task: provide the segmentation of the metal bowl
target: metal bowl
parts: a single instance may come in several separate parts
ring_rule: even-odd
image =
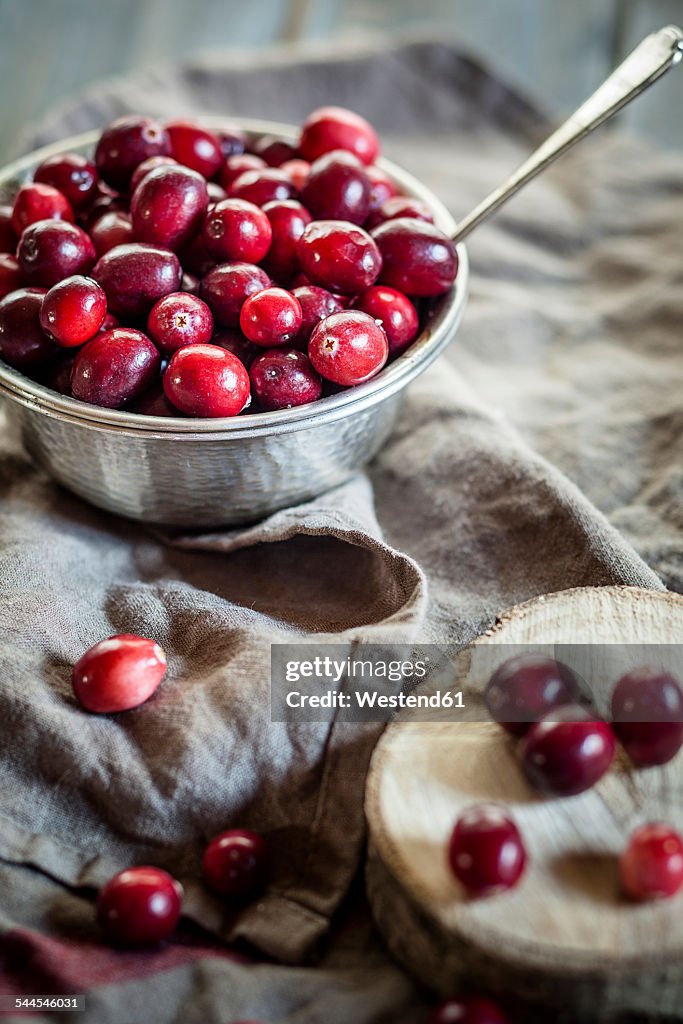
[[[310,499],[342,483],[379,451],[396,421],[405,387],[431,364],[454,336],[466,304],[468,273],[467,254],[462,244],[459,249],[460,268],[454,289],[436,304],[424,331],[412,346],[368,383],[305,406],[232,418],[202,419],[154,417],[96,407],[58,394],[0,362],[0,395],[4,395],[8,420],[18,428],[26,450],[57,482],[98,507],[135,520],[181,527],[227,526],[257,520],[277,510]],[[8,201],[46,156],[65,151],[92,152],[98,133],[88,132],[34,152],[0,171],[0,202]],[[441,229],[451,234],[455,226],[447,210],[425,186],[394,164],[383,159],[378,162],[404,192],[428,203]],[[245,120],[239,123],[250,136],[273,134],[294,139],[295,128],[277,123]],[[226,119],[204,118],[206,125],[220,126]]]

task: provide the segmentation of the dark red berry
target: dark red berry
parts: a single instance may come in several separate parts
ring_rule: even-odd
[[[178,250],[191,241],[199,231],[208,208],[209,200],[206,183],[201,174],[184,166],[163,166],[149,172],[140,183],[132,196],[130,209],[135,237],[137,241],[158,245],[167,249]]]
[[[23,231],[17,250],[17,257],[27,283],[48,288],[66,277],[77,274],[89,274],[96,260],[96,253],[90,237],[80,228],[73,224],[58,220],[43,220],[32,224]]]
[[[267,879],[268,855],[266,844],[263,838],[256,833],[243,829],[233,829],[224,832],[215,837],[206,848],[203,859],[203,875],[208,886],[218,894],[240,901],[247,900],[259,894],[264,887]]]
[[[214,129],[214,133],[219,142],[223,156],[226,160],[230,157],[242,154],[246,147],[246,135],[241,129],[233,125],[226,125],[219,129]]]
[[[212,179],[222,167],[224,159],[220,141],[213,132],[190,120],[179,119],[167,122],[166,127],[170,140],[170,153],[179,163],[196,171],[206,179]]]
[[[536,652],[516,656],[507,660],[495,671],[487,685],[485,693],[485,700],[490,716],[512,734],[520,736],[525,734],[531,725],[554,709],[576,703],[580,696],[578,682],[571,669],[556,660]]]
[[[286,200],[292,198],[296,191],[295,187],[290,177],[278,168],[266,168],[262,170],[245,171],[229,185],[228,192],[230,197],[244,200],[262,206],[269,202]]]
[[[274,167],[278,167],[287,161],[294,159],[297,154],[297,150],[291,143],[272,135],[265,135],[254,142],[251,147],[251,152],[262,158],[268,166]]]
[[[203,278],[200,288],[200,296],[209,306],[217,323],[222,326],[234,328],[239,327],[241,308],[248,297],[270,286],[270,277],[260,268],[248,263],[227,263],[216,267]]]
[[[213,334],[213,317],[209,308],[201,299],[193,295],[181,292],[169,294],[156,302],[148,316],[147,327],[149,335],[162,353],[168,356],[183,346],[197,343],[204,344],[210,342]]]
[[[661,669],[649,667],[642,667],[629,672],[620,679],[613,692],[612,703],[613,728],[632,761],[639,766],[648,766],[665,764],[675,756],[683,745],[683,692],[677,680],[669,673]]]
[[[22,232],[30,225],[43,220],[57,220],[73,223],[74,215],[70,204],[64,195],[51,185],[36,183],[27,183],[20,188],[15,197],[12,215],[12,226],[16,236],[21,236]]]
[[[246,408],[250,400],[250,384],[248,372],[240,360],[226,349],[212,344],[195,344],[178,350],[173,355],[163,378],[164,390],[171,403],[187,415],[197,417],[235,417]]]
[[[166,872],[156,867],[138,866],[123,871],[114,876],[100,891],[97,902],[97,913],[98,921],[110,940],[123,945],[136,947],[153,946],[166,939],[173,933],[180,917],[183,892],[182,887]]]
[[[373,318],[360,311],[345,310],[334,314],[322,321],[314,328],[308,345],[308,355],[314,367],[325,379],[344,386],[351,386],[363,383],[376,375],[386,363],[388,356],[388,344],[386,334]]]
[[[615,751],[614,733],[609,725],[590,716],[584,709],[577,706],[567,706],[555,710],[532,726],[527,733],[521,748],[522,765],[526,778],[533,787],[543,794],[565,796],[578,794],[590,788],[602,778],[611,765]]]
[[[293,289],[292,294],[296,297],[300,304],[302,312],[302,324],[295,340],[297,346],[306,349],[313,330],[320,322],[333,313],[339,312],[344,308],[338,298],[328,291],[313,285],[302,285]]]
[[[295,338],[301,326],[302,318],[301,308],[297,299],[292,293],[280,288],[267,288],[256,293],[245,301],[240,314],[240,327],[245,336],[253,343],[265,347],[269,347],[288,344]]]
[[[82,276],[72,276],[59,282],[49,290],[43,301],[40,317],[42,329],[59,344],[65,347],[76,347],[82,345],[96,334],[100,329],[107,312],[106,296],[103,290],[93,279]]]
[[[124,404],[137,400],[151,386],[159,374],[161,359],[158,351],[149,338],[138,330],[122,327],[99,333],[80,350],[75,358],[71,382],[73,396],[81,401],[107,408],[121,408]]]
[[[99,140],[95,152],[95,162],[98,172],[105,182],[118,191],[127,191],[133,172],[146,159],[153,156],[170,154],[170,142],[168,134],[158,122],[150,118],[134,115],[127,115],[113,121],[106,127]]]
[[[0,300],[23,285],[23,274],[16,257],[7,253],[0,253]]]
[[[527,856],[520,834],[514,822],[496,804],[481,804],[468,808],[459,818],[452,832],[449,848],[449,861],[453,873],[470,895],[478,897],[490,895],[515,886],[519,881],[525,869]]]
[[[440,1004],[429,1018],[427,1024],[510,1024],[509,1018],[498,1005],[487,998],[473,995],[450,999]]]
[[[374,285],[353,301],[353,307],[365,312],[379,322],[387,335],[390,354],[397,355],[413,342],[419,333],[419,317],[414,304],[403,293],[384,285]]]
[[[207,251],[201,234],[199,234],[186,246],[180,251],[179,256],[184,270],[196,275],[201,278],[217,265]]]
[[[64,153],[47,158],[34,171],[34,181],[53,186],[64,195],[74,210],[81,210],[91,202],[97,193],[97,172],[94,164],[80,154],[72,153]]]
[[[344,220],[360,225],[366,221],[370,208],[371,184],[364,170],[364,166],[353,154],[343,151],[334,151],[321,157],[312,164],[307,181],[301,193],[301,201],[316,219]]]
[[[247,171],[256,171],[265,169],[267,166],[264,160],[255,155],[243,153],[228,157],[219,174],[218,179],[220,184],[224,189],[228,190],[234,181]]]
[[[365,119],[350,110],[333,106],[325,106],[314,111],[304,120],[299,146],[299,152],[304,159],[312,162],[330,151],[340,149],[349,151],[365,164],[373,164],[379,153],[379,141],[373,128]]]
[[[394,195],[386,199],[372,211],[368,221],[368,228],[373,228],[389,220],[401,218],[410,218],[432,223],[434,219],[430,207],[424,202],[413,197],[407,196]]]
[[[373,238],[361,228],[344,221],[322,220],[309,223],[299,241],[297,251],[302,269],[312,283],[339,293],[353,295],[363,291],[376,282],[382,266],[382,258]]]
[[[215,331],[211,340],[212,344],[217,345],[226,349],[233,354],[248,368],[255,357],[263,352],[256,346],[255,346],[237,329],[222,328]]]
[[[146,175],[152,171],[164,166],[179,166],[178,162],[173,157],[165,155],[156,155],[148,158],[142,161],[136,168],[131,177],[129,188],[131,196]]]
[[[387,199],[398,194],[398,188],[388,174],[380,168],[375,165],[371,165],[366,168],[366,173],[370,181],[371,185],[370,207],[371,211],[376,209]]]
[[[75,356],[73,351],[63,350],[56,361],[48,370],[44,377],[45,385],[59,394],[64,396],[71,397],[71,375]]]
[[[133,228],[131,219],[128,214],[118,211],[111,211],[104,214],[97,219],[90,229],[90,236],[93,242],[98,258],[116,246],[133,242]]]
[[[287,161],[280,166],[280,170],[289,176],[298,192],[302,190],[308,178],[310,172],[311,164],[307,161],[299,159],[293,159]]]
[[[118,634],[98,642],[89,648],[74,665],[72,672],[72,683],[75,696],[85,709],[97,713],[114,713],[135,708],[147,701],[157,689],[166,672],[167,664],[164,651],[155,641],[133,634]]]
[[[79,214],[79,224],[88,231],[106,214],[117,213],[129,216],[128,199],[116,195],[98,194],[94,201],[82,210]],[[103,184],[99,182],[98,191]]]
[[[0,206],[0,253],[4,253],[15,254],[18,241],[18,238],[12,224],[12,207],[4,204]]]
[[[621,855],[619,864],[622,887],[627,895],[638,902],[672,897],[683,887],[683,837],[668,825],[660,823],[651,823],[641,827],[631,836],[628,846]]]
[[[116,327],[121,326],[120,322],[117,317],[110,313],[107,313],[101,325],[100,330],[102,332],[114,329]]]
[[[322,393],[322,382],[307,356],[302,352],[292,349],[272,349],[254,358],[249,370],[253,395],[262,409],[269,410],[282,409],[309,403],[318,400]]]
[[[237,199],[226,199],[219,203],[207,214],[202,231],[204,245],[210,256],[219,262],[231,261],[241,261],[249,263],[258,263],[264,258],[270,247],[272,236],[271,224],[266,214],[253,203]]]
[[[178,257],[169,250],[142,243],[130,243],[113,248],[99,259],[92,271],[92,275],[102,286],[107,296],[109,310],[122,316],[136,317],[145,316],[158,299],[179,289],[182,273]]]
[[[57,358],[60,349],[45,334],[40,325],[40,316],[45,290],[36,288],[22,288],[12,292],[0,301],[0,357],[8,364],[20,370],[29,371],[44,368]]]
[[[440,295],[448,291],[454,282],[458,268],[458,256],[453,242],[442,232],[432,224],[411,218],[397,218],[385,222],[372,231],[372,236],[378,246],[382,259],[381,282],[402,291],[410,296],[425,297]]]
[[[296,200],[270,202],[264,205],[263,212],[270,222],[272,234],[271,244],[264,262],[264,267],[273,278],[283,282],[288,281],[299,271],[299,262],[297,245],[306,227],[312,220],[311,214]]]

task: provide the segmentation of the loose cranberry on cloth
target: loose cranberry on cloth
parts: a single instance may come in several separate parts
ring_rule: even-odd
[[[363,857],[363,779],[378,728],[270,723],[270,642],[311,640],[463,643],[493,623],[503,609],[527,598],[573,586],[617,583],[683,590],[679,498],[683,296],[675,278],[681,262],[682,164],[606,132],[557,166],[472,238],[472,301],[450,352],[410,388],[395,431],[368,471],[334,493],[243,530],[164,535],[97,512],[49,481],[4,432],[0,437],[1,540],[0,557],[0,708],[12,748],[1,747],[0,841],[3,983],[28,992],[38,980],[89,995],[83,1024],[120,1021],[133,1005],[158,1024],[194,1024],[256,1020],[286,1024],[369,1024],[426,1022],[433,1005],[382,952],[361,900],[335,917]],[[124,111],[147,111],[163,124],[188,111],[212,111],[229,123],[233,110],[296,124],[317,104],[345,103],[374,122],[388,156],[416,172],[459,217],[525,157],[548,125],[527,103],[445,45],[423,43],[354,53],[207,62],[182,71],[155,69],[86,98],[48,121],[32,145],[96,127]],[[185,885],[184,916],[208,931],[185,932],[165,950],[128,954],[104,946],[94,919],[94,893],[120,869],[152,862]],[[88,715],[72,699],[70,671],[93,636],[151,632],[168,654],[169,674],[150,703],[117,716]],[[260,832],[273,852],[270,881],[259,902],[232,912],[201,881],[201,855],[211,837],[234,826]],[[239,939],[297,967],[243,965],[212,937]],[[316,949],[316,967],[299,966]]]

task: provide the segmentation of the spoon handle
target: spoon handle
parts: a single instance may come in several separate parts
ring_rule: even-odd
[[[594,129],[607,120],[652,84],[665,72],[683,58],[683,32],[675,26],[669,26],[647,36],[613,73],[607,79],[513,174],[506,182],[491,193],[466,217],[459,223],[452,240],[459,242],[527,183]]]

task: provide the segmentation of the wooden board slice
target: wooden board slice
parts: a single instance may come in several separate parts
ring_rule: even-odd
[[[532,645],[562,658],[574,644],[620,646],[573,649],[586,678],[599,681],[603,704],[621,670],[658,659],[681,677],[683,656],[683,597],[624,587],[576,589],[531,601],[503,615],[496,627],[456,657],[451,689],[464,691],[471,721],[457,720],[454,713],[430,713],[430,722],[413,713],[389,726],[376,749],[367,782],[366,809],[369,831],[367,887],[376,921],[394,955],[417,978],[444,997],[467,986],[498,993],[519,1004],[514,1020],[536,1019],[532,1007],[553,1007],[553,1017],[541,1015],[542,1021],[607,1021],[624,1011],[683,1017],[683,897],[646,905],[628,904],[619,892],[615,859],[632,831],[645,821],[665,820],[683,832],[683,753],[663,768],[634,770],[622,752],[609,774],[592,791],[565,800],[540,798],[528,787],[518,766],[515,741],[481,712],[480,694],[494,667],[520,649],[507,645]],[[468,900],[450,872],[445,853],[454,821],[466,806],[489,799],[506,805],[523,833],[531,863],[518,889],[486,900]]]

